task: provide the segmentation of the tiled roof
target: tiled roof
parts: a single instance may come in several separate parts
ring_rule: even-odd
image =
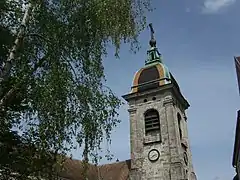
[[[115,163],[102,165],[98,166],[90,164],[88,165],[88,169],[86,175],[88,179],[89,180],[127,180],[129,175],[131,161],[129,160],[125,160],[127,161],[117,162]],[[84,175],[83,174],[84,170],[84,166],[82,161],[77,160],[67,159],[64,165],[64,169],[60,174],[61,177],[68,180],[83,180]]]
[[[119,162],[111,164],[108,164],[100,166],[99,167],[102,179],[107,180],[127,180],[128,178],[131,167],[130,168],[131,162],[130,160],[126,160],[126,161]]]
[[[234,57],[235,61],[235,64],[237,77],[239,92],[240,94],[240,56],[237,57]]]
[[[237,115],[237,120],[235,134],[234,150],[233,154],[233,158],[232,163],[233,167],[236,167],[238,158],[240,153],[239,154],[240,144],[239,140],[240,138],[240,110],[238,110]]]

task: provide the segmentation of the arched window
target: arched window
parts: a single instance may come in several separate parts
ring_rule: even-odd
[[[160,130],[160,123],[158,111],[153,109],[149,109],[151,110],[147,110],[145,114],[145,133],[147,134],[151,132]]]
[[[179,131],[180,139],[182,139],[182,134],[181,123],[181,119],[182,119],[180,114],[178,113],[177,112],[178,125]]]

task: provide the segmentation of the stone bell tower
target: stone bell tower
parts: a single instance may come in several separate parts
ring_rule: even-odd
[[[131,92],[123,97],[129,103],[130,129],[131,157],[131,163],[130,180],[196,180],[196,176],[193,169],[192,160],[188,136],[187,123],[187,118],[185,112],[189,105],[186,99],[184,98],[176,81],[168,69],[163,63],[161,55],[156,46],[156,41],[154,38],[152,25],[150,24],[151,33],[150,48],[147,52],[148,57],[143,68],[138,71],[135,75]]]

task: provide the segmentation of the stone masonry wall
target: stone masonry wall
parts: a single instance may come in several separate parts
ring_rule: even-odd
[[[130,137],[131,145],[132,173],[131,180],[136,180],[136,177],[140,178],[144,180],[175,180],[186,179],[185,170],[182,154],[181,143],[180,143],[176,113],[180,110],[176,108],[173,95],[169,92],[165,92],[164,94],[155,94],[147,95],[143,97],[130,101],[129,104],[130,123],[131,133]],[[160,125],[161,127],[159,132],[151,135],[146,136],[144,126],[144,114],[147,110],[152,108],[155,109],[159,112],[160,120]],[[149,161],[148,156],[149,151],[154,148],[160,152],[160,158],[155,162]],[[153,95],[157,100],[152,100]],[[147,102],[144,102],[144,99],[147,99]]]

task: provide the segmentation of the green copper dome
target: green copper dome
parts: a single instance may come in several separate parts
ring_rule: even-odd
[[[162,63],[161,55],[156,47],[151,47],[150,50],[147,51],[147,60],[145,61],[145,65],[152,64],[150,63],[158,62]]]

